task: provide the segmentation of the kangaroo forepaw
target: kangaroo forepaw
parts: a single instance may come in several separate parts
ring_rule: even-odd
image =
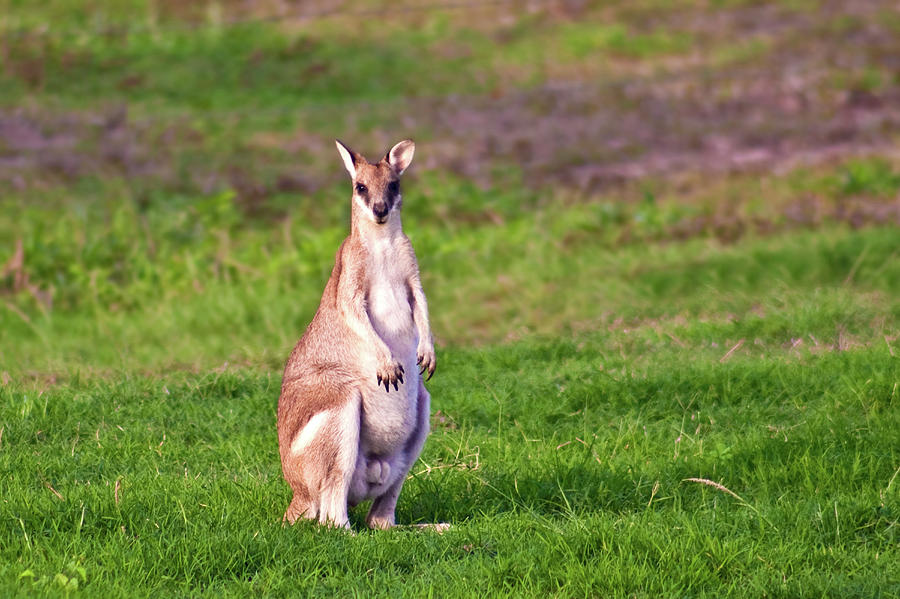
[[[428,370],[428,376],[425,380],[430,380],[435,371],[436,365],[436,358],[433,347],[428,347],[426,348],[420,348],[417,353],[417,364],[421,366],[420,374],[424,374]]]
[[[389,390],[389,386],[392,384],[395,390],[399,390],[399,384],[404,383],[404,369],[401,363],[397,361],[391,360],[377,370],[377,382],[379,386],[383,384],[387,393]]]

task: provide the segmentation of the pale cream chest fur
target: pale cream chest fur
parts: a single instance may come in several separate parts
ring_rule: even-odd
[[[370,255],[369,286],[367,296],[367,311],[374,328],[390,349],[394,357],[402,363],[405,372],[404,381],[396,391],[392,386],[388,392],[371,376],[362,390],[363,406],[361,440],[366,450],[378,455],[386,455],[394,452],[405,444],[417,418],[416,399],[418,394],[419,372],[416,362],[416,350],[419,340],[413,317],[408,288],[406,265],[396,257],[403,254],[399,235],[374,240],[369,244]]]

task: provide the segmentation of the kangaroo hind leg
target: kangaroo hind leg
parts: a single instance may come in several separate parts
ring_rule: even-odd
[[[314,414],[295,434],[283,456],[284,469],[295,495],[284,516],[285,520],[292,523],[299,517],[315,519],[322,523],[349,528],[348,509],[348,492],[356,463],[359,443],[360,403],[358,392]]]

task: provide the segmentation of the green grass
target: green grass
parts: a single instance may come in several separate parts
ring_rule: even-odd
[[[290,492],[280,476],[274,427],[277,375],[244,372],[74,381],[39,393],[15,386],[3,387],[1,468],[4,490],[0,586],[8,592],[55,588],[60,572],[85,592],[151,596],[160,593],[218,595],[319,593],[416,595],[438,591],[443,595],[500,593],[621,596],[822,595],[848,597],[888,596],[897,591],[900,496],[895,478],[900,443],[896,362],[885,344],[846,352],[733,358],[720,364],[721,350],[660,349],[650,363],[635,363],[610,347],[610,334],[593,334],[576,341],[531,341],[482,349],[441,351],[440,375],[432,384],[436,427],[400,501],[400,522],[448,521],[455,527],[443,535],[408,532],[346,534],[303,525],[283,530],[279,519]],[[741,498],[688,480],[693,477],[719,482]]]
[[[730,338],[752,337],[774,346],[810,335],[829,341],[838,333],[867,342],[896,332],[900,311],[895,300],[900,284],[897,235],[893,228],[789,234],[724,248],[718,241],[702,239],[675,245],[638,245],[610,248],[597,239],[580,239],[561,249],[552,230],[554,216],[545,215],[544,222],[517,222],[507,227],[426,237],[411,232],[418,247],[438,340],[455,345],[539,334],[574,334],[599,327],[665,329],[689,343],[704,341],[698,333],[717,328]],[[296,247],[246,247],[249,253],[192,256],[202,245],[175,254],[165,270],[143,255],[128,260],[130,284],[110,282],[107,268],[98,266],[73,272],[73,262],[55,278],[60,304],[48,311],[26,292],[20,295],[20,309],[8,302],[1,315],[3,347],[17,347],[0,358],[0,370],[22,375],[30,372],[63,374],[74,369],[163,369],[184,364],[207,368],[227,362],[278,367],[315,310],[342,233],[336,229],[311,238],[299,237]],[[63,282],[71,286],[72,304],[64,304]]]
[[[499,117],[522,118],[518,101],[555,115],[557,97],[573,117],[681,106],[685,137],[703,140],[705,104],[678,103],[681,95],[725,77],[709,94],[740,103],[754,80],[728,77],[820,53],[832,35],[856,35],[851,70],[822,59],[804,97],[825,117],[816,94],[829,86],[873,109],[897,88],[879,54],[888,52],[896,19],[824,14],[818,2],[780,2],[764,8],[744,2],[556,3],[531,15],[505,7],[396,13],[388,20],[358,14],[303,21],[268,19],[268,4],[119,0],[87,9],[78,1],[0,5],[0,288],[0,596],[227,596],[892,597],[900,594],[900,308],[899,161],[888,151],[851,152],[826,161],[791,160],[777,172],[706,172],[701,166],[606,186],[573,182],[566,174],[603,156],[574,142],[548,157],[535,145],[503,151],[508,129],[470,142],[435,129],[441,111],[460,103],[475,112],[513,98]],[[400,523],[450,522],[447,533],[364,530],[365,505],[351,512],[355,534],[304,524],[280,525],[290,493],[280,471],[274,418],[283,361],[313,314],[348,222],[348,187],[331,139],[339,136],[367,155],[408,134],[418,141],[416,161],[404,179],[404,223],[418,254],[437,342],[438,370],[432,381],[432,432],[399,500]],[[581,90],[620,89],[621,95],[517,95],[568,85]],[[889,148],[893,129],[862,131]],[[538,122],[553,135],[571,135],[564,122]],[[762,122],[755,142],[764,143],[771,123]],[[763,102],[759,115],[782,114]]]

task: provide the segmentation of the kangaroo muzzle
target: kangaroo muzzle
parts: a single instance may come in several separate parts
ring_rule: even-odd
[[[389,211],[389,206],[384,202],[378,202],[374,203],[372,207],[373,214],[375,215],[376,219],[379,223],[385,222]]]

